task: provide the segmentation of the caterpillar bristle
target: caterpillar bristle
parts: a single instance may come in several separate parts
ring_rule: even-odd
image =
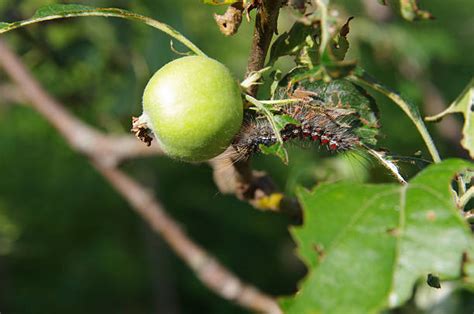
[[[236,151],[235,147],[231,146],[224,151],[224,152],[210,160],[216,170],[220,171],[224,171],[233,166],[234,164],[247,158],[246,155]]]
[[[353,149],[343,152],[342,155],[345,159],[346,158],[351,161],[351,163],[357,164],[365,168],[369,166],[369,165],[373,163],[373,160],[370,154],[368,153],[366,148],[362,145]]]

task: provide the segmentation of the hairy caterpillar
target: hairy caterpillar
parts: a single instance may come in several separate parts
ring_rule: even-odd
[[[400,175],[398,168],[394,161],[387,157],[385,152],[372,149],[365,142],[363,137],[358,134],[364,124],[363,120],[353,108],[332,107],[312,102],[302,101],[302,102],[285,107],[280,110],[279,114],[290,116],[297,124],[287,124],[280,132],[281,139],[285,142],[295,140],[315,142],[333,152],[356,151],[360,152],[365,151],[377,160],[401,183],[406,183],[405,179]],[[241,130],[234,140],[231,160],[235,162],[247,159],[260,151],[262,146],[271,146],[277,143],[277,137],[270,123],[265,117],[259,116],[255,117],[247,117]]]
[[[287,115],[299,124],[287,124],[280,132],[280,136],[284,142],[295,140],[314,142],[326,147],[332,151],[346,151],[361,145],[360,137],[356,135],[355,130],[359,123],[357,115],[353,109],[347,108],[332,108],[313,103],[306,101],[301,101],[303,102],[282,108],[278,114]],[[234,141],[233,145],[240,159],[246,159],[255,153],[260,152],[260,145],[267,146],[274,145],[277,141],[277,137],[268,120],[263,117],[258,117],[254,118],[247,118],[242,129]]]
[[[273,118],[279,115],[289,117],[291,122],[285,119],[286,125],[282,128],[276,128],[261,111],[256,114],[247,114],[244,120],[244,124],[232,143],[232,149],[228,149],[221,157],[234,163],[250,158],[254,154],[260,152],[265,147],[269,147],[278,143],[278,137],[284,142],[295,141],[316,143],[332,152],[355,152],[363,158],[370,155],[384,167],[401,183],[406,183],[405,179],[401,176],[395,159],[384,151],[372,149],[376,145],[379,126],[377,107],[373,98],[362,88],[344,79],[336,80],[326,83],[320,80],[305,80],[292,83],[291,78],[297,72],[289,74],[279,82],[275,95],[277,99],[289,98],[297,101],[283,107],[278,110],[273,109]],[[279,129],[279,134],[274,133]]]
[[[290,106],[282,109],[280,114],[287,114],[299,124],[287,124],[280,132],[280,136],[284,142],[294,140],[315,142],[331,151],[336,152],[355,151],[362,152],[361,148],[377,160],[401,183],[406,183],[405,179],[400,175],[398,168],[394,162],[387,158],[386,153],[382,151],[377,151],[369,147],[357,133],[358,128],[361,122],[357,114],[353,109],[339,108],[334,108],[305,103]],[[277,137],[269,121],[263,117],[247,117],[247,118],[240,132],[234,140],[233,145],[234,149],[231,158],[232,162],[236,162],[240,160],[246,160],[254,154],[260,152],[262,146],[271,146],[277,143]]]

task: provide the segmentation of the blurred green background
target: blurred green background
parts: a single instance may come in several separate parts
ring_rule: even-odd
[[[242,309],[219,298],[205,288],[157,235],[153,234],[145,223],[131,211],[126,202],[98,175],[85,158],[76,154],[41,116],[26,106],[13,106],[0,94],[0,313],[248,313]],[[116,19],[80,18],[45,23],[18,30],[3,36],[47,89],[83,120],[107,132],[126,133],[130,127],[130,117],[141,112],[141,95],[146,82],[153,72],[177,56],[170,49],[168,37],[144,25]],[[356,16],[351,25],[349,58],[354,58],[377,78],[413,100],[425,112],[433,114],[440,111],[461,92],[474,73],[474,0],[422,1],[423,6],[434,14],[436,20],[410,23],[400,18],[394,3],[391,9],[380,6],[376,0],[360,1],[332,1],[342,17]],[[153,189],[169,211],[195,240],[211,252],[243,279],[272,294],[281,295],[292,293],[306,269],[294,255],[294,246],[287,230],[289,220],[284,216],[259,212],[231,196],[220,194],[214,185],[210,168],[205,165],[191,165],[157,157],[128,161],[122,168]],[[114,1],[72,1],[88,5],[121,7],[154,17],[177,28],[210,56],[226,64],[239,79],[244,75],[253,24],[244,22],[237,36],[227,38],[220,34],[212,18],[212,12],[222,13],[224,9],[202,5],[198,0],[118,0]],[[393,180],[381,168],[360,158],[348,156],[327,156],[316,149],[295,148],[290,149],[290,165],[286,167],[273,157],[258,156],[253,164],[255,168],[268,170],[286,192],[293,193],[297,185],[311,186],[320,181],[348,180],[382,182]],[[427,157],[424,147],[414,128],[397,107],[376,95],[381,113],[382,134],[379,145],[401,155],[411,155],[420,150]],[[443,156],[467,156],[458,143],[461,119],[454,118],[437,127],[430,127]],[[43,0],[1,0],[0,5],[0,21],[13,21],[31,16],[39,6],[58,2]],[[425,313],[472,313],[474,296],[464,291],[457,291],[434,310],[426,306]],[[280,34],[289,27],[294,17],[285,9],[280,20]],[[7,76],[0,70],[0,86],[9,88]],[[398,312],[415,313],[413,307],[408,306]],[[408,176],[417,170],[406,166],[404,170]],[[287,69],[292,65],[284,60],[279,65]]]

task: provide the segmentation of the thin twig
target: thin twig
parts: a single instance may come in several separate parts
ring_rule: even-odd
[[[131,149],[141,149],[145,152],[149,149],[132,137],[114,137],[104,135],[76,118],[42,88],[25,67],[20,59],[0,40],[0,65],[35,109],[47,120],[51,123],[68,142],[72,148],[88,157],[93,165],[116,190],[127,200],[132,207],[151,227],[155,231],[161,235],[175,252],[187,263],[204,285],[222,297],[253,311],[276,314],[281,312],[275,300],[252,286],[243,282],[203,249],[192,241],[173,219],[168,215],[155,197],[143,186],[135,180],[117,168],[117,161],[127,155],[123,150]]]
[[[246,74],[248,75],[251,73],[259,71],[263,68],[272,37],[277,30],[277,22],[280,9],[282,5],[282,0],[262,0],[257,12],[252,44],[248,61]],[[258,89],[258,85],[254,85],[248,93],[252,96],[256,96]]]

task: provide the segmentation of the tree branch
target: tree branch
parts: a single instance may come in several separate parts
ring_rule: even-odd
[[[203,284],[220,296],[253,311],[276,314],[281,312],[275,300],[261,292],[252,286],[245,283],[219,263],[216,259],[191,240],[173,219],[167,214],[158,200],[142,185],[122,171],[117,168],[118,162],[124,158],[140,155],[160,153],[158,146],[151,150],[131,136],[121,137],[105,135],[82,122],[65,109],[63,105],[51,97],[32,76],[15,54],[0,39],[0,65],[35,109],[59,131],[73,149],[87,156],[92,164],[103,176],[128,202],[132,207],[151,227],[155,231],[160,234],[170,246],[186,263],[196,274]]]
[[[282,0],[260,0],[256,17],[255,26],[250,54],[248,60],[246,76],[248,76],[250,73],[261,70],[263,68],[268,50],[273,36],[277,31],[277,23],[280,9],[283,3]],[[250,95],[255,96],[258,90],[258,85],[254,85],[249,92]]]

